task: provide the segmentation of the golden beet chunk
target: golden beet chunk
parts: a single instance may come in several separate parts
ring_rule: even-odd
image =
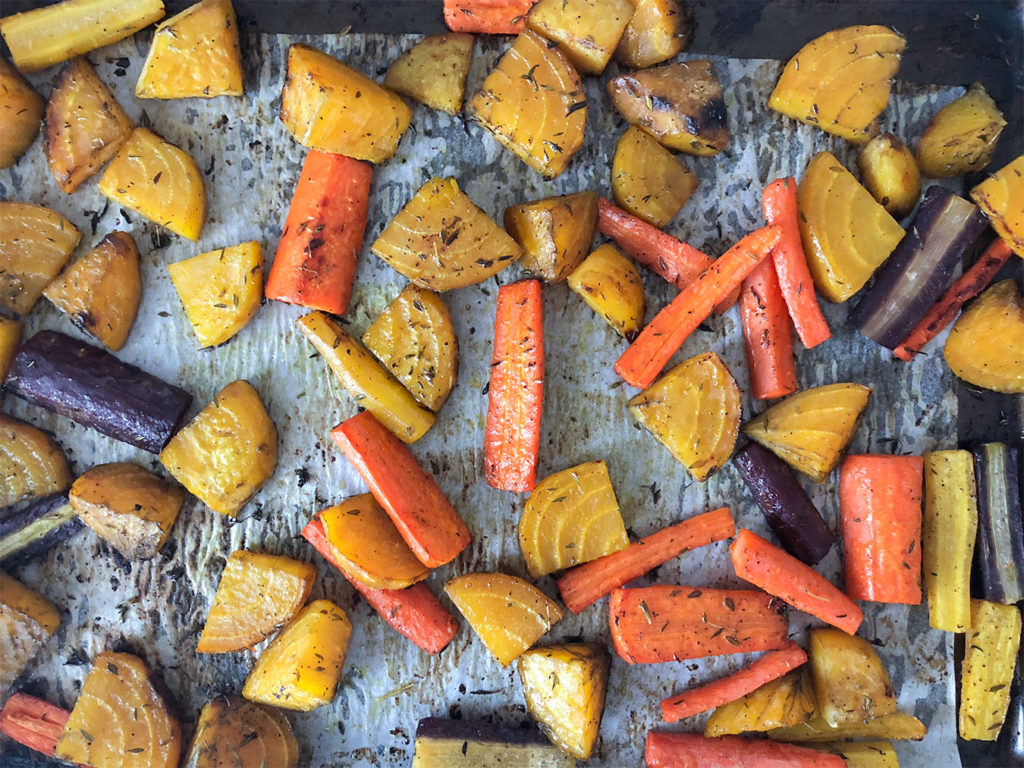
[[[227,385],[211,402],[171,439],[160,455],[160,460],[169,473],[210,508],[223,514],[236,515],[249,500],[272,475],[277,464],[277,430],[256,390],[247,381],[238,380]]]
[[[634,262],[623,255],[612,245],[604,244],[593,251],[567,278],[568,285],[576,293],[621,336],[631,341],[638,335],[643,324],[646,305],[642,279]]]
[[[1006,121],[998,108],[981,84],[975,82],[964,95],[943,107],[933,116],[918,144],[917,157],[921,170],[925,175],[935,178],[945,178],[983,169],[989,164]]]
[[[858,156],[858,165],[864,185],[875,199],[892,217],[901,218],[907,215],[916,204],[921,192],[920,172],[914,156],[903,142],[892,133],[884,133],[874,137],[865,145]]]
[[[692,358],[676,366],[656,382],[629,401],[629,409],[638,422],[647,429],[683,464],[695,479],[702,482],[719,469],[731,456],[738,434],[741,411],[741,401],[739,389],[731,373],[716,353],[708,352]]]
[[[898,754],[890,741],[850,742],[836,741],[830,742],[807,743],[807,747],[832,754],[838,755],[844,759],[848,768],[899,768]]]
[[[989,288],[967,308],[955,324],[945,344],[944,355],[951,370],[960,378],[979,387],[1005,393],[1024,393],[1024,304],[1013,279],[1007,279]]]
[[[891,714],[875,718],[866,722],[848,722],[833,728],[821,715],[816,715],[805,722],[791,727],[772,729],[765,734],[773,740],[792,742],[823,742],[835,740],[864,739],[921,740],[927,734],[927,729],[921,721],[912,715],[897,711]]]
[[[271,768],[298,768],[299,747],[290,724],[286,717],[275,709],[255,704],[234,696],[224,696],[211,701],[203,706],[185,763],[186,768]]]
[[[352,626],[344,610],[328,600],[318,600],[307,605],[261,654],[244,685],[243,696],[251,701],[296,711],[309,711],[333,701],[342,672],[352,630]]]
[[[0,315],[0,386],[4,382],[11,364],[15,356],[22,337],[23,327],[21,321]]]
[[[79,230],[62,215],[46,207],[20,202],[0,202],[0,303],[18,314],[26,314],[33,306],[45,288],[62,269],[81,238]]]
[[[474,42],[473,35],[465,33],[452,33],[427,37],[414,45],[391,64],[386,72],[383,84],[394,91],[409,97],[432,108],[454,115],[461,111],[464,95],[465,85],[471,62]]]
[[[250,648],[265,639],[292,618],[308,598],[316,572],[315,566],[285,557],[242,550],[237,550],[230,555],[221,576],[216,594],[197,646],[199,653],[224,653]]]
[[[526,19],[527,27],[559,45],[575,68],[584,74],[600,75],[604,70],[634,12],[631,0],[540,0],[531,10]]]
[[[593,240],[597,217],[597,193],[588,191],[564,196],[548,198],[507,208],[504,215],[505,228],[523,249],[520,265],[549,282],[561,281],[580,264],[589,250]]]
[[[445,586],[445,591],[490,652],[506,667],[544,635],[564,615],[559,606],[542,592],[521,578],[499,573],[474,573],[450,580]]]
[[[713,711],[706,724],[704,734],[709,737],[767,731],[774,728],[790,727],[806,721],[816,712],[817,706],[810,677],[801,667],[763,685],[740,698],[720,706]]]
[[[864,722],[895,713],[897,709],[896,694],[883,663],[870,643],[865,639],[834,628],[816,628],[811,631],[808,650],[809,664],[819,713],[828,724],[835,727],[848,723]]]
[[[56,607],[43,595],[0,571],[0,698],[4,698],[9,687],[56,631],[60,623],[60,615]]]
[[[679,0],[632,0],[635,8],[616,49],[615,55],[618,61],[631,69],[643,69],[673,58],[686,47],[692,35],[692,21],[689,17],[688,10]]]
[[[132,237],[124,232],[116,231],[107,235],[94,249],[70,266],[44,290],[43,295],[60,310],[66,314],[74,325],[96,337],[108,348],[117,351],[125,345],[137,315],[142,290],[138,249]]]
[[[170,712],[157,687],[150,671],[144,662],[131,654],[105,652],[96,657],[56,748],[55,756],[60,759],[99,768],[177,768],[182,750],[182,737],[179,723]]]
[[[23,500],[45,495],[67,489],[72,480],[64,452],[52,437],[38,428],[0,413],[0,507],[5,507]]]
[[[6,59],[0,58],[0,169],[10,168],[30,147],[39,131],[43,116],[45,102],[31,86]]]
[[[1024,155],[1020,155],[1010,163],[973,188],[970,195],[972,199],[981,209],[989,219],[990,223],[995,230],[1019,257],[1024,258],[1024,206],[1020,202],[1024,197]]]
[[[700,180],[684,164],[644,131],[632,126],[619,139],[613,159],[612,172],[612,190],[617,204],[630,213],[659,228],[665,227],[686,203],[698,186]]]

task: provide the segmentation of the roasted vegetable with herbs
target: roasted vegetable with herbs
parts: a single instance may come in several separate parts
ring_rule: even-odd
[[[250,702],[234,696],[225,696],[212,700],[202,707],[189,750],[185,758],[184,768],[284,768],[298,768],[299,746],[289,722],[286,717],[275,709]]]
[[[56,607],[42,594],[0,571],[0,699],[6,698],[9,687],[56,632],[60,623],[60,615]]]
[[[863,148],[857,158],[858,165],[864,185],[875,199],[892,216],[899,219],[909,214],[916,204],[921,192],[920,170],[912,152],[898,137],[890,133],[882,133],[871,139]]]
[[[1019,490],[1021,486],[1019,451],[1016,447],[998,442],[991,442],[974,447],[973,452],[978,499],[979,526],[977,543],[979,567],[984,597],[989,601],[1007,604],[1020,602],[1024,597],[1024,518]]]
[[[964,95],[943,107],[933,116],[919,142],[917,150],[917,159],[923,174],[935,178],[946,178],[984,169],[991,159],[1006,121],[996,105],[980,83],[974,83]]]
[[[529,766],[533,768],[575,768],[576,759],[553,745],[533,727],[527,729],[505,727],[489,721],[453,720],[429,717],[419,720],[416,732],[415,747],[411,768],[503,768],[507,766]]]
[[[837,727],[849,723],[865,722],[895,713],[897,709],[896,693],[888,674],[877,653],[866,639],[831,628],[817,628],[811,630],[808,650],[809,662],[819,713],[830,726]]]
[[[2,201],[0,205],[0,292],[0,304],[21,315],[28,313],[46,287],[61,270],[80,240],[81,234],[73,224],[58,212],[45,207],[28,203]]]
[[[466,81],[470,67],[475,37],[465,33],[452,33],[424,38],[405,52],[388,67],[382,84],[396,92],[414,99],[430,107],[452,115],[458,114],[462,108]]]
[[[643,323],[646,303],[642,278],[634,262],[624,256],[612,245],[604,244],[593,251],[567,278],[568,286],[621,336],[630,341],[638,335]]]
[[[0,507],[5,507],[26,499],[42,496],[67,489],[71,484],[72,479],[64,452],[58,443],[47,433],[27,423],[0,413]]]
[[[0,315],[0,385],[2,385],[7,376],[9,368],[15,356],[22,337],[23,326],[22,321]]]
[[[0,58],[0,170],[13,166],[32,144],[40,128],[44,110],[44,101],[32,87],[6,59]]]
[[[947,339],[944,349],[945,358],[951,370],[960,378],[976,386],[1004,393],[1024,393],[1024,301],[1014,280],[1004,280],[990,287],[967,308],[954,325]]]
[[[632,125],[619,139],[612,163],[612,190],[616,203],[630,213],[659,228],[665,227],[687,202],[699,184],[699,180],[684,163],[663,147],[649,134]]]
[[[1015,605],[1006,605],[980,600],[971,600],[971,626],[966,636],[961,671],[959,721],[959,734],[962,739],[992,741],[997,739],[1006,719],[1021,641],[1022,625],[1020,609]]]
[[[597,194],[593,192],[582,192],[512,206],[506,209],[504,216],[505,228],[523,249],[519,262],[521,266],[549,282],[562,281],[580,264],[590,248],[595,231],[597,214]]]
[[[62,542],[81,530],[85,526],[74,512],[65,493],[55,493],[41,498],[15,512],[9,512],[0,517],[0,565],[7,567],[28,560]]]
[[[918,718],[903,712],[897,711],[891,714],[876,717],[865,722],[851,721],[833,727],[819,714],[800,724],[783,728],[775,728],[767,732],[767,736],[780,741],[801,742],[823,742],[872,739],[907,740],[921,741],[927,733],[927,728]]]
[[[681,0],[632,0],[634,11],[623,33],[615,52],[616,59],[629,68],[640,69],[657,64],[672,58],[686,47],[693,33],[693,22],[688,6]]]
[[[526,18],[526,27],[556,43],[577,70],[586,75],[600,75],[610,60],[634,12],[631,0],[540,0],[532,8]]]
[[[972,189],[970,195],[972,199],[982,210],[989,219],[991,225],[1018,256],[1024,258],[1024,208],[1019,202],[1024,196],[1024,155],[1021,155]]]
[[[799,668],[769,682],[740,698],[720,706],[713,711],[706,724],[704,732],[706,736],[715,737],[726,735],[768,731],[774,728],[793,726],[805,721],[816,712],[817,706],[810,676],[805,668]]]

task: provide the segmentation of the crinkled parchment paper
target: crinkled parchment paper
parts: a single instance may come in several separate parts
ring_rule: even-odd
[[[515,668],[502,669],[464,623],[452,645],[436,657],[425,655],[387,626],[297,534],[313,512],[366,488],[328,438],[329,429],[358,410],[294,326],[303,309],[278,303],[266,305],[235,340],[200,352],[164,267],[201,252],[257,238],[271,260],[305,152],[277,120],[287,45],[299,38],[251,35],[244,40],[247,88],[245,97],[164,102],[136,100],[132,93],[149,40],[143,35],[89,56],[131,116],[191,153],[205,173],[209,201],[208,220],[198,244],[189,243],[104,200],[92,180],[71,197],[58,191],[45,165],[40,140],[14,169],[0,172],[0,198],[52,205],[83,230],[82,252],[115,228],[127,228],[141,245],[144,293],[137,326],[119,356],[193,392],[197,411],[226,383],[243,376],[259,389],[280,431],[280,462],[275,475],[236,521],[189,500],[159,558],[128,563],[88,530],[15,573],[63,609],[62,627],[21,680],[22,688],[69,707],[74,703],[91,657],[107,648],[134,650],[159,671],[178,703],[187,733],[207,699],[240,690],[256,652],[200,656],[193,651],[228,553],[243,546],[315,560],[319,569],[312,597],[328,597],[349,611],[356,629],[335,703],[308,714],[289,714],[303,750],[303,766],[403,766],[409,763],[417,721],[422,716],[488,717],[515,724],[527,719]],[[667,451],[634,424],[624,405],[632,393],[611,370],[625,344],[563,284],[544,287],[546,378],[540,476],[592,459],[606,458],[627,527],[636,537],[721,504],[731,506],[738,525],[768,533],[761,515],[736,472],[728,465],[705,484],[694,483]],[[368,245],[427,178],[450,175],[498,222],[506,205],[589,188],[609,195],[610,157],[625,125],[610,108],[603,82],[618,71],[613,63],[605,78],[585,80],[589,104],[585,145],[559,179],[545,182],[475,125],[419,106],[395,159],[375,172],[368,229],[348,324],[359,334],[402,288],[406,280],[369,253]],[[482,447],[496,285],[522,277],[514,266],[487,283],[446,294],[461,344],[459,384],[434,427],[412,448],[469,524],[475,539],[461,557],[429,578],[436,592],[454,575],[490,569],[526,576],[515,533],[523,497],[490,489],[482,479]],[[814,152],[829,148],[851,168],[855,152],[849,145],[767,110],[765,103],[782,65],[775,61],[713,59],[726,93],[732,140],[727,151],[714,158],[685,158],[702,183],[668,230],[715,256],[761,222],[760,190],[779,175],[799,175]],[[846,307],[825,305],[836,338],[812,351],[798,351],[801,386],[856,380],[875,389],[852,452],[918,452],[955,445],[956,408],[952,376],[936,356],[919,356],[912,364],[892,363],[888,353],[845,326]],[[869,605],[862,633],[876,644],[900,693],[900,704],[930,727],[926,741],[897,747],[907,768],[959,765],[955,743],[950,636],[928,629],[926,609]],[[630,667],[614,656],[595,767],[639,766],[645,733],[660,722],[659,701],[669,694],[727,673],[749,660],[744,656]],[[97,463],[129,459],[157,469],[155,458],[7,395],[3,410],[55,432],[79,473]],[[744,418],[764,408],[750,400],[738,312],[734,308],[689,338],[676,360],[713,348],[726,361],[744,393]],[[670,561],[649,577],[660,583],[739,587],[723,542]],[[371,35],[302,38],[375,76],[415,39]],[[884,120],[907,140],[919,135],[929,115],[960,92],[955,89],[914,90],[898,84]],[[544,642],[575,638],[608,642],[606,601],[556,625]],[[506,41],[489,38],[478,43],[469,84],[471,94],[496,61]],[[43,299],[27,319],[28,334],[45,327],[79,333]],[[804,481],[833,529],[838,519],[836,482],[818,486]],[[644,275],[651,317],[675,291],[652,274]],[[839,575],[840,556],[833,550],[820,567],[830,578]],[[793,611],[790,624],[798,639],[813,621]],[[45,94],[55,73],[33,78]],[[539,587],[557,597],[552,579],[542,579]]]

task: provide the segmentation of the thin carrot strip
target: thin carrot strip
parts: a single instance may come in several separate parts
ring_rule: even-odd
[[[797,383],[790,320],[781,291],[773,262],[765,258],[742,283],[740,309],[753,395],[757,399],[772,399],[782,397],[796,391]]]
[[[718,259],[680,292],[672,302],[661,310],[617,361],[614,369],[625,381],[635,387],[644,388],[649,386],[688,337],[712,312],[716,304],[738,287],[754,268],[766,258],[779,239],[781,231],[777,226],[767,226],[747,235]]]
[[[645,749],[645,760],[647,768],[792,768],[846,768],[847,762],[839,756],[792,744],[779,743],[768,739],[754,739],[737,736],[706,737],[699,734],[656,732],[648,732]]]
[[[444,0],[444,18],[449,29],[456,32],[496,34],[519,34],[525,27],[525,18],[530,9],[537,0]]]
[[[56,745],[70,716],[69,712],[46,701],[23,693],[15,693],[8,700],[0,712],[0,731],[19,743],[48,756],[54,756]]]

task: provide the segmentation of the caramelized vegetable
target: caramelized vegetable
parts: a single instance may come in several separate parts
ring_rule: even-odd
[[[967,308],[952,328],[944,348],[945,358],[951,369],[958,377],[976,386],[1004,393],[1024,393],[1024,303],[1013,279],[998,282],[988,289]]]
[[[908,215],[917,202],[921,192],[920,172],[914,156],[903,142],[892,133],[882,133],[870,140],[863,148],[857,158],[858,165],[864,185],[875,199],[892,216],[898,219]]]
[[[1015,605],[1006,605],[980,600],[971,600],[971,629],[966,636],[961,671],[959,722],[960,738],[971,740],[996,741],[1006,718],[1021,641],[1022,624],[1020,609]]]
[[[171,475],[211,508],[220,513],[234,516],[272,475],[277,463],[277,430],[256,390],[246,380],[237,380],[224,387],[209,404],[170,440],[160,454],[161,462]]]
[[[549,282],[561,281],[581,263],[592,242],[596,225],[597,209],[597,193],[583,192],[509,207],[504,214],[505,228],[524,250],[519,262],[523,267]]]
[[[896,694],[887,672],[874,648],[866,639],[831,628],[816,628],[811,630],[808,650],[810,666],[819,713],[830,726],[836,727],[849,723],[864,722],[895,713],[897,705]]]
[[[39,131],[44,111],[44,101],[32,87],[6,59],[0,58],[0,169],[10,168],[30,147]]]
[[[38,428],[0,413],[0,507],[5,507],[20,501],[64,490],[70,486],[71,478],[66,458],[61,448],[52,437]]]
[[[14,512],[7,512],[0,520],[0,565],[8,567],[47,552],[53,547],[79,532],[84,526],[71,507],[66,493],[55,493],[41,498]]]
[[[26,314],[36,302],[46,286],[59,273],[82,236],[78,229],[59,213],[48,208],[28,203],[0,202],[0,274],[0,303],[18,314]]]
[[[547,178],[558,177],[582,145],[587,111],[585,96],[579,75],[562,51],[531,30],[525,30],[517,38],[485,80],[480,91],[469,101],[468,112],[503,145],[518,156],[529,166]]]
[[[837,755],[845,761],[848,768],[899,768],[898,756],[890,741],[872,741],[859,743],[841,742],[831,742],[811,743],[807,745],[811,748]]]
[[[814,693],[809,675],[802,667],[773,680],[740,698],[718,707],[712,713],[705,726],[704,735],[712,737],[750,732],[762,732],[777,728],[793,726],[806,721],[817,709]]]
[[[556,43],[576,69],[584,74],[599,75],[603,72],[633,14],[634,9],[630,0],[539,0],[527,15],[526,24],[528,28]]]
[[[567,278],[568,285],[576,293],[621,336],[631,341],[638,335],[643,322],[645,310],[645,298],[642,279],[633,261],[625,257],[612,245],[604,244],[593,251]]]
[[[5,698],[9,687],[58,629],[60,622],[60,614],[54,605],[40,593],[24,585],[0,570],[0,698]]]
[[[503,768],[507,766],[528,766],[532,768],[576,768],[576,759],[550,744],[535,728],[524,729],[501,726],[490,721],[452,720],[437,718],[424,718],[419,721],[416,733],[415,749],[411,768]]]
[[[293,617],[309,596],[316,573],[315,566],[286,557],[242,550],[237,550],[230,555],[222,572],[216,594],[196,649],[200,653],[224,653],[250,648],[265,639]]]
[[[612,170],[612,188],[616,203],[630,213],[659,228],[664,228],[686,203],[699,184],[699,180],[686,165],[665,149],[646,132],[632,125],[619,139],[613,159]]]
[[[917,151],[917,157],[921,170],[925,175],[935,178],[944,178],[982,170],[989,164],[1006,121],[994,102],[980,83],[974,83],[964,95],[943,107],[933,116],[920,140]]]
[[[629,68],[640,69],[649,67],[672,58],[686,47],[692,34],[692,21],[687,7],[679,0],[632,0],[635,10],[623,33],[615,53],[616,59]]]
[[[969,195],[988,217],[992,226],[1017,255],[1024,258],[1024,209],[1018,203],[1024,196],[1024,155],[1020,155],[1010,163],[973,188]]]
[[[797,742],[822,742],[853,739],[883,739],[920,741],[927,734],[927,729],[921,721],[912,715],[897,711],[891,714],[874,718],[865,722],[853,721],[833,727],[818,714],[803,723],[789,727],[772,729],[766,735],[775,740]]]
[[[0,315],[0,385],[2,385],[7,375],[8,370],[17,352],[18,347],[21,341],[23,328],[21,321]]]
[[[466,33],[452,33],[427,37],[414,45],[391,64],[386,72],[383,83],[386,87],[435,109],[454,115],[458,114],[462,107],[466,80],[471,63],[474,37]]]
[[[556,623],[562,618],[562,612],[558,605],[539,590],[522,579],[499,573],[473,573],[450,580],[445,586],[445,591],[487,648],[503,666],[507,666],[529,648]]]
[[[653,434],[687,469],[696,480],[704,481],[720,468],[731,456],[739,430],[741,404],[739,388],[725,364],[713,351],[689,359],[672,369],[659,380],[629,401],[629,409],[636,420]]]
[[[185,768],[256,768],[260,766],[280,768],[298,768],[299,747],[288,720],[277,710],[249,702],[234,696],[216,698],[204,705],[200,713],[195,732],[184,764]]]

